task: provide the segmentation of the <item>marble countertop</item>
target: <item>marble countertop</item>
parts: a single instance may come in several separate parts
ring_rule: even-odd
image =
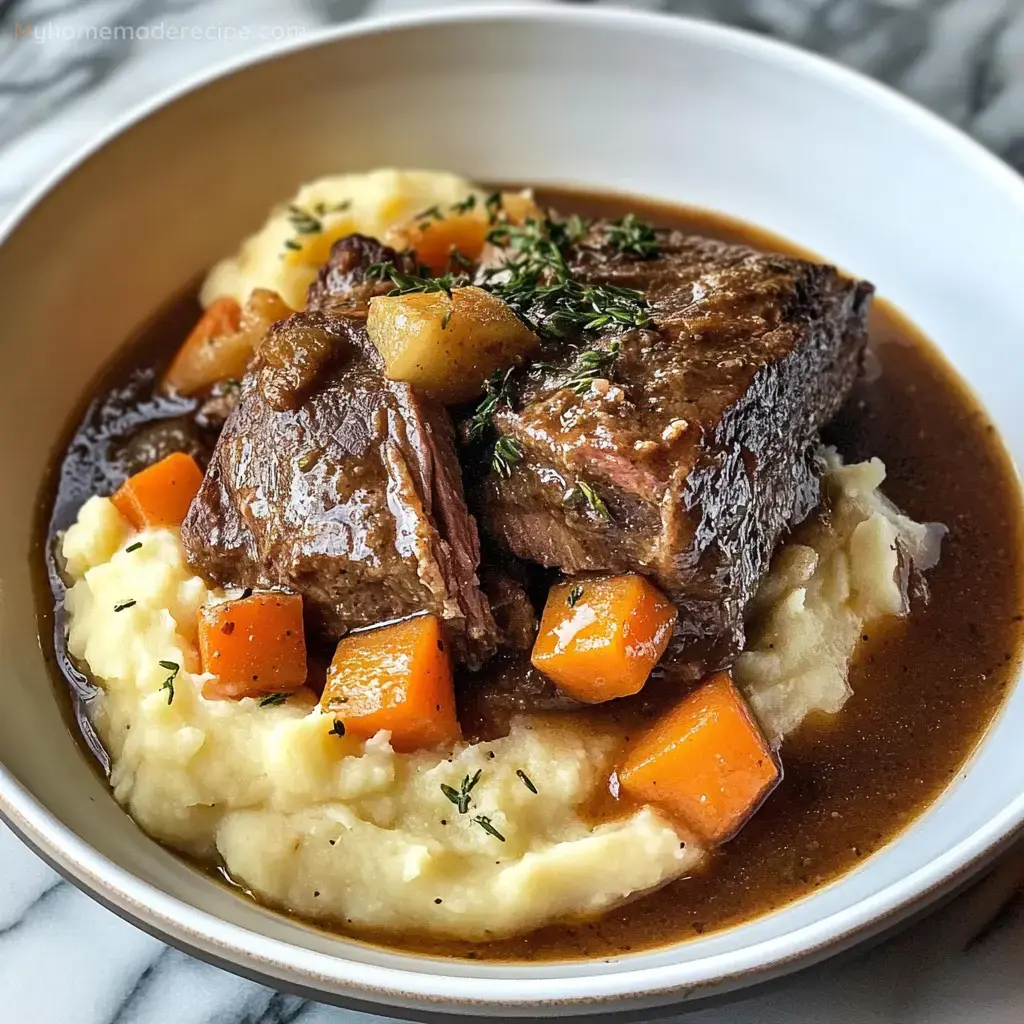
[[[59,161],[135,103],[214,63],[295,33],[354,17],[421,6],[428,0],[0,0],[0,216]],[[369,1018],[284,995],[195,961],[123,922],[58,877],[0,825],[0,1021],[21,1024],[332,1024]],[[1024,172],[1024,0],[634,0],[634,4],[722,20],[820,51],[894,85],[949,118]],[[687,1024],[810,1024],[1019,1024],[1024,1018],[1024,848],[1019,846],[974,888],[908,931],[866,953],[827,963],[727,1006],[686,1015]],[[157,26],[188,26],[193,39],[168,41],[151,29]],[[130,26],[135,30],[112,39],[83,31],[91,26]]]

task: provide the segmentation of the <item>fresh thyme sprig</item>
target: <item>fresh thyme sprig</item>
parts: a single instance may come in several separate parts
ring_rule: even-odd
[[[605,503],[590,484],[581,480],[565,494],[565,500],[567,504],[574,505],[585,502],[598,517],[608,522],[612,522],[612,516]]]
[[[638,220],[632,212],[617,221],[611,222],[606,227],[607,238],[620,252],[632,254],[644,259],[654,258],[658,255],[659,249],[654,228],[648,223]]]
[[[497,474],[505,479],[510,478],[514,466],[523,460],[523,452],[519,445],[509,437],[501,436],[496,441],[492,457],[492,467]]]
[[[495,192],[486,197],[484,204],[488,219],[489,224],[493,226],[498,222],[503,210],[503,200],[500,192]]]
[[[516,368],[513,366],[504,371],[499,370],[494,372],[485,383],[485,396],[480,401],[467,422],[468,440],[477,441],[482,439],[491,423],[493,415],[500,405],[508,404],[511,398],[509,388],[510,380]]]
[[[284,703],[290,695],[288,692],[281,692],[271,694],[263,698],[259,703],[259,707],[280,705]]]
[[[180,664],[167,660],[160,660],[158,664],[170,673],[162,683],[161,690],[168,690],[167,704],[170,705],[173,701],[175,694],[174,688],[176,677],[180,668]]]
[[[474,817],[473,821],[481,826],[484,831],[496,838],[502,842],[506,841],[505,836],[496,829],[492,823],[491,819],[487,816],[482,815],[478,815]]]
[[[324,202],[317,202],[309,209],[293,204],[289,205],[287,209],[287,218],[297,236],[321,234],[324,228],[324,219],[328,214],[342,212],[350,208],[352,200],[344,200],[335,204],[328,204]],[[299,251],[304,247],[298,237],[285,239],[284,245],[286,249],[293,251]]]
[[[472,777],[467,774],[463,779],[458,790],[448,784],[442,783],[440,787],[444,796],[456,806],[460,814],[464,814],[468,812],[471,801],[470,794],[479,781],[482,774],[482,769],[478,769]]]
[[[543,337],[561,339],[574,329],[593,331],[610,326],[645,327],[653,323],[643,292],[618,286],[587,284],[573,278],[561,249],[573,241],[568,224],[547,218],[542,221],[529,219],[521,227],[499,222],[489,233],[487,240],[508,250],[508,257],[484,272],[484,286],[508,304],[527,324]],[[581,221],[570,229],[575,232],[587,230]]]
[[[558,386],[572,390],[577,395],[585,394],[590,390],[592,382],[602,378],[615,362],[620,352],[620,343],[616,340],[611,342],[607,350],[585,350],[578,355],[576,366],[567,377]]]
[[[451,212],[458,214],[464,214],[469,212],[475,208],[477,203],[477,198],[475,193],[471,193],[463,200],[459,202],[453,203],[450,207]]]
[[[452,288],[465,286],[470,282],[466,274],[447,274],[435,277],[415,275],[402,272],[390,262],[373,263],[366,269],[366,279],[371,280],[383,280],[389,277],[395,286],[387,295],[392,296],[416,293],[442,292],[451,297]]]

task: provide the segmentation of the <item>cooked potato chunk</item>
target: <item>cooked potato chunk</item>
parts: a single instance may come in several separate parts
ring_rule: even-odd
[[[482,289],[470,286],[453,289],[451,297],[443,292],[418,293],[374,298],[370,303],[368,321],[369,336],[385,361],[385,372],[391,379],[407,382],[444,401],[455,402],[471,399],[481,392],[484,381],[494,371],[512,365],[539,344],[537,336],[521,322],[504,302]]]

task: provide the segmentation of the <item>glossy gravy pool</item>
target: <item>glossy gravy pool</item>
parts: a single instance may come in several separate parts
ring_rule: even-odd
[[[876,455],[887,464],[886,494],[915,520],[943,522],[949,529],[939,565],[928,574],[929,600],[916,599],[911,616],[864,638],[850,676],[854,695],[838,715],[810,721],[783,745],[785,780],[737,838],[716,852],[705,870],[586,924],[553,926],[519,937],[480,945],[360,932],[353,937],[416,952],[484,960],[547,960],[613,956],[695,937],[764,914],[827,884],[877,850],[914,819],[958,773],[997,710],[1016,674],[1021,630],[1021,500],[1016,474],[985,414],[932,345],[884,301],[876,300],[871,322],[871,348],[881,371],[860,382],[826,436],[850,461]],[[121,463],[105,464],[101,444],[70,432],[54,461],[37,532],[37,594],[43,636],[53,636],[53,599],[42,556],[55,531],[67,526],[87,494],[112,490],[124,473]],[[631,210],[644,219],[762,248],[801,253],[791,245],[741,223],[701,211],[574,191],[545,191],[540,199],[564,212],[618,216]],[[147,369],[164,364],[199,313],[191,289],[120,353],[89,397],[126,385],[135,373],[138,394],[147,392]],[[45,643],[64,704],[72,711],[71,667],[51,642]],[[144,409],[139,421],[183,410],[158,404]]]

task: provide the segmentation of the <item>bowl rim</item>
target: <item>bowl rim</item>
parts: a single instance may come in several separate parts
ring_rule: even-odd
[[[308,992],[390,1007],[476,1014],[541,1010],[580,1013],[686,997],[706,987],[735,988],[797,969],[906,916],[959,883],[1005,846],[1024,823],[1024,793],[964,839],[923,867],[850,908],[826,916],[786,934],[735,950],[653,967],[631,969],[629,956],[609,973],[524,979],[458,974],[459,960],[443,973],[418,972],[412,955],[409,969],[368,964],[306,949],[234,924],[160,891],[93,849],[42,804],[0,762],[0,817],[43,859],[98,902],[144,930],[216,964]],[[160,109],[182,97],[248,67],[283,55],[336,42],[454,23],[483,26],[505,23],[574,26],[584,23],[636,33],[685,38],[787,68],[813,82],[825,81],[891,112],[964,158],[987,184],[1024,209],[1024,178],[982,145],[917,102],[859,72],[791,44],[728,26],[678,15],[626,9],[537,5],[519,2],[469,9],[454,7],[379,16],[316,29],[295,38],[262,46],[218,63],[141,102],[68,157],[29,191],[0,223],[0,246],[51,191],[100,150]]]

